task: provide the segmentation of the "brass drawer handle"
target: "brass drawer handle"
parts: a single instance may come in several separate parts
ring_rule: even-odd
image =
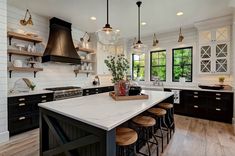
[[[44,95],[42,96],[41,97],[41,98],[45,98],[48,97]]]
[[[216,108],[216,111],[221,111],[221,109],[220,108]]]
[[[194,105],[194,108],[198,108],[198,106],[196,105]]]
[[[99,94],[99,92],[96,92],[96,94]]]
[[[216,100],[221,100],[221,98],[216,98]]]
[[[21,103],[17,106],[21,106],[19,107],[24,106],[27,104],[23,103]]]
[[[194,96],[194,98],[198,98],[198,96]]]
[[[44,103],[48,101],[47,100],[43,100],[40,102]]]
[[[94,89],[97,91],[98,91],[98,89]]]
[[[89,92],[89,90],[86,90],[86,92]]]
[[[25,101],[25,98],[20,98],[19,101]]]
[[[216,93],[216,96],[221,96],[221,94],[220,93]]]
[[[89,93],[86,93],[86,95],[89,95]]]
[[[198,92],[194,92],[194,94],[198,94]]]
[[[25,117],[20,117],[19,120],[25,120],[27,118]]]

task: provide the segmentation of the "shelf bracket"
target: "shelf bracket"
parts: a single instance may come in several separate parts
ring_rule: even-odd
[[[9,78],[13,77],[12,76],[12,70],[9,70]]]
[[[9,44],[11,47],[12,38],[13,37],[9,36]]]
[[[34,78],[36,78],[37,71],[34,71]]]
[[[12,54],[10,52],[9,57],[9,62],[11,62],[12,58]]]

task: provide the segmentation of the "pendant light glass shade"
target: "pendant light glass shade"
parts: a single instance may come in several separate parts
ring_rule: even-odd
[[[140,7],[142,3],[143,2],[139,1],[136,3],[138,7],[138,41],[134,44],[133,44],[131,48],[132,48],[132,52],[136,54],[142,54],[148,51],[148,49],[147,45],[143,44],[140,39],[141,38],[140,35]]]
[[[102,29],[97,32],[98,39],[100,43],[108,45],[112,45],[117,43],[120,37],[120,35],[118,31],[116,31],[110,26],[109,21],[109,0],[107,0],[107,23]]]

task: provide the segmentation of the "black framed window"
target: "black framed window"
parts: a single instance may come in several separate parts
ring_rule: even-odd
[[[145,79],[145,56],[144,54],[140,55],[138,55],[132,54],[132,80],[137,80],[144,81]]]
[[[166,81],[166,50],[162,50],[160,51],[152,51],[150,55],[150,80],[153,81],[154,81],[155,77],[157,77],[162,81]]]
[[[179,82],[180,77],[184,77],[186,78],[186,82],[192,82],[192,61],[193,47],[185,47],[183,48],[177,48],[172,50],[173,54],[172,56],[173,56],[172,77],[172,81],[175,82]]]

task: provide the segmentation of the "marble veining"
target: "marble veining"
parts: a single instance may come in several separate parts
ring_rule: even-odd
[[[143,90],[142,93],[149,95],[149,99],[145,100],[138,100],[120,101],[116,101],[112,99],[109,95],[109,93],[105,93],[87,96],[70,99],[55,101],[39,104],[39,107],[55,112],[74,119],[108,131],[112,129],[134,117],[164,100],[168,98],[174,94],[170,92],[154,91],[149,91]]]

